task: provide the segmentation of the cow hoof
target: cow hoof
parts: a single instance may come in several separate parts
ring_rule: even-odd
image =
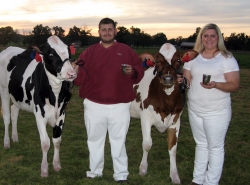
[[[4,148],[8,149],[9,147],[10,149],[10,143],[5,143],[4,146]]]
[[[140,169],[139,173],[141,176],[145,176],[147,173],[147,165],[143,165],[141,164],[139,169]]]
[[[48,171],[41,171],[41,177],[48,177]]]
[[[56,171],[60,171],[61,167],[60,162],[53,162],[54,170]]]
[[[178,181],[172,181],[173,184],[181,184],[180,180]]]
[[[10,148],[10,139],[4,139],[4,148]]]
[[[140,171],[139,173],[141,176],[145,176],[147,173],[148,172],[144,172]]]
[[[42,162],[41,167],[41,177],[48,177],[48,163],[46,162]]]
[[[13,135],[12,137],[12,141],[15,142],[19,142],[18,137],[17,135]]]
[[[181,183],[178,173],[174,173],[176,174],[173,174],[170,176],[172,180],[172,183],[175,184],[181,184]]]

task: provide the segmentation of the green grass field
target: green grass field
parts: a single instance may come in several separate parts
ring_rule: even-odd
[[[82,100],[78,96],[78,87],[73,87],[73,96],[66,110],[66,119],[63,132],[60,152],[62,169],[58,172],[54,172],[52,163],[53,153],[53,143],[48,153],[49,171],[49,178],[44,178],[40,177],[40,168],[42,155],[39,136],[33,114],[24,111],[20,111],[18,122],[19,143],[15,143],[11,142],[11,149],[6,149],[3,147],[4,129],[3,119],[0,119],[0,182],[1,185],[66,185],[109,185],[116,184],[113,179],[113,170],[108,139],[106,142],[105,151],[105,166],[102,178],[92,179],[86,178],[86,172],[89,164],[86,132],[84,124]],[[250,53],[236,53],[235,56],[240,65],[241,83],[240,88],[236,93],[232,93],[232,99],[233,115],[226,139],[225,151],[226,149],[224,169],[221,180],[219,185],[239,185],[250,184],[250,160],[249,156],[250,150],[250,136],[249,132],[250,116],[250,98],[249,94],[250,90],[249,84],[250,80]],[[142,154],[142,138],[140,124],[140,120],[136,119],[131,119],[130,127],[128,132],[126,145],[129,159],[129,170],[130,174],[128,180],[130,185],[166,185],[171,184],[169,176],[169,158],[166,141],[167,133],[161,134],[152,126],[152,133],[153,145],[148,158],[148,173],[145,177],[141,177],[138,173]],[[181,118],[181,127],[177,151],[177,166],[182,184],[187,185],[191,182],[192,176],[195,144],[192,135],[187,115],[186,108]],[[50,136],[52,135],[52,128],[48,126],[47,129]],[[141,53],[148,50],[139,49],[135,51]],[[153,53],[156,51],[152,49],[149,53]]]

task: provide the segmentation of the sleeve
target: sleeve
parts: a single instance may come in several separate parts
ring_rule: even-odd
[[[191,60],[189,62],[185,62],[183,68],[184,69],[189,70],[190,71],[192,67],[192,64],[195,59]]]
[[[224,73],[226,73],[234,71],[239,71],[239,67],[237,62],[235,58],[233,57],[229,58],[228,58],[224,60],[224,65],[223,63],[224,69]]]

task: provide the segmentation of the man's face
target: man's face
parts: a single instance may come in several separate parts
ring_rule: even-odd
[[[117,33],[116,29],[114,28],[112,24],[102,24],[101,23],[100,28],[98,31],[100,37],[102,42],[106,44],[109,44],[113,42]]]

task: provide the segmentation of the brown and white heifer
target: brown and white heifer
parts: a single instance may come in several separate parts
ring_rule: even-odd
[[[154,57],[147,53],[141,54],[140,59],[149,58],[155,63],[155,67],[152,67],[146,70],[143,78],[140,83],[134,86],[134,90],[136,93],[136,98],[132,103],[130,111],[132,117],[141,119],[141,125],[143,140],[142,146],[143,150],[143,155],[139,169],[139,174],[144,175],[147,173],[148,165],[147,159],[148,153],[152,146],[151,129],[153,125],[162,133],[167,130],[168,149],[170,157],[170,178],[172,179],[172,183],[180,184],[180,180],[177,169],[176,162],[176,153],[178,136],[180,129],[180,119],[185,103],[185,95],[183,87],[184,84],[178,84],[177,79],[177,75],[180,69],[182,60],[187,57],[190,59],[195,58],[198,54],[194,51],[189,51],[182,56],[173,45],[166,43],[161,47],[159,51]]]
[[[1,76],[0,83],[0,90],[5,128],[4,145],[5,148],[10,148],[10,143],[9,132],[10,116],[12,123],[12,138],[13,142],[18,142],[17,123],[19,108],[34,113],[40,137],[42,153],[43,154],[41,166],[41,177],[48,177],[48,169],[47,154],[50,147],[50,141],[46,129],[46,125],[49,124],[53,129],[53,138],[54,150],[53,165],[55,170],[57,171],[61,168],[59,155],[59,151],[61,140],[62,129],[65,118],[65,108],[71,97],[70,86],[70,82],[76,78],[76,73],[72,67],[71,62],[72,61],[68,46],[63,43],[59,38],[55,36],[49,37],[43,50],[38,53],[34,50],[25,50],[21,48],[13,47],[9,47],[0,53],[0,72]],[[12,100],[13,104],[10,112],[10,99]]]

